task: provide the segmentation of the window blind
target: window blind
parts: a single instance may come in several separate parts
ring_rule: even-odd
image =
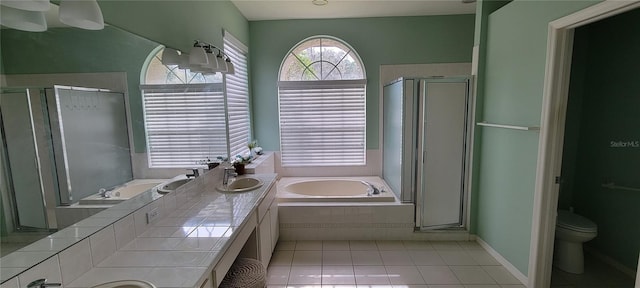
[[[281,160],[283,166],[329,166],[366,165],[365,132],[366,125],[365,98],[365,90],[366,80],[340,80],[336,81],[279,81]]]
[[[224,96],[221,82],[212,84],[162,85],[141,85],[144,101],[145,124],[149,167],[154,168],[193,167],[198,160],[211,159],[221,155],[227,155],[226,130],[224,103]]]
[[[235,74],[231,75],[225,74],[225,86],[227,98],[227,106],[228,120],[230,157],[237,155],[247,153],[249,150],[247,146],[250,138],[249,90],[248,83],[248,75],[246,49],[240,42],[227,33],[225,33],[224,40],[224,50],[232,60],[235,68]]]

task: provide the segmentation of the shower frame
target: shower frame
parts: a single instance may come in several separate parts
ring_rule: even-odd
[[[4,114],[0,111],[0,127],[2,131],[3,158],[5,169],[4,173],[0,176],[6,179],[7,196],[9,203],[10,211],[4,211],[5,216],[10,216],[13,227],[12,231],[23,232],[43,232],[56,230],[56,221],[54,209],[56,205],[55,196],[57,192],[55,169],[50,169],[55,162],[53,156],[49,119],[46,108],[46,99],[44,95],[44,88],[36,87],[31,87],[27,88],[3,88],[2,94],[13,93],[23,93],[27,101],[27,108],[29,112],[29,125],[31,129],[31,137],[35,154],[34,162],[38,180],[39,191],[42,207],[44,227],[36,227],[25,225],[21,220],[12,171],[10,160],[10,154],[7,143]]]

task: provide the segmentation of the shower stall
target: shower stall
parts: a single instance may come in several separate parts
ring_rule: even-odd
[[[470,76],[455,77],[407,78],[400,78],[385,86],[383,92],[383,177],[403,203],[412,203],[416,205],[416,229],[421,230],[446,229],[460,229],[466,226],[466,200],[469,189],[466,184],[468,176],[470,151],[468,141],[471,131]]]
[[[81,198],[97,193],[98,189],[118,185],[133,179],[124,94],[97,89],[62,86],[45,88],[3,88],[0,95],[0,167],[2,172],[0,176],[1,206],[5,232],[44,231],[57,229],[55,207],[74,204]]]

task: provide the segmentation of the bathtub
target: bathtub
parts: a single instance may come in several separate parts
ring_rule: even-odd
[[[408,203],[402,203],[396,199],[394,194],[384,180],[378,177],[283,177],[278,182],[277,186],[279,231],[281,240],[387,240],[412,239],[415,223],[414,219],[415,205]],[[377,188],[386,191],[376,195],[368,196],[368,186],[360,181],[371,183]]]
[[[136,179],[125,184],[109,192],[110,198],[103,198],[97,193],[79,200],[79,205],[114,205],[134,197],[139,194],[151,189],[167,181],[166,179]]]
[[[396,198],[386,183],[380,177],[283,177],[278,182],[277,190],[277,195],[279,202],[395,202]],[[372,194],[371,185],[375,186],[382,193],[378,194]]]

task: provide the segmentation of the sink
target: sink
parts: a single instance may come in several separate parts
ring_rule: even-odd
[[[182,178],[184,179],[179,179],[164,183],[159,187],[158,186],[157,192],[161,194],[165,194],[170,193],[174,191],[181,186],[193,179],[186,178]]]
[[[120,280],[118,281],[114,281],[101,284],[91,287],[94,288],[156,288],[156,286],[148,282],[140,280]]]
[[[258,179],[249,177],[239,178],[234,181],[225,187],[223,184],[217,187],[218,190],[224,192],[241,192],[250,191],[260,187],[264,184],[262,181]]]

